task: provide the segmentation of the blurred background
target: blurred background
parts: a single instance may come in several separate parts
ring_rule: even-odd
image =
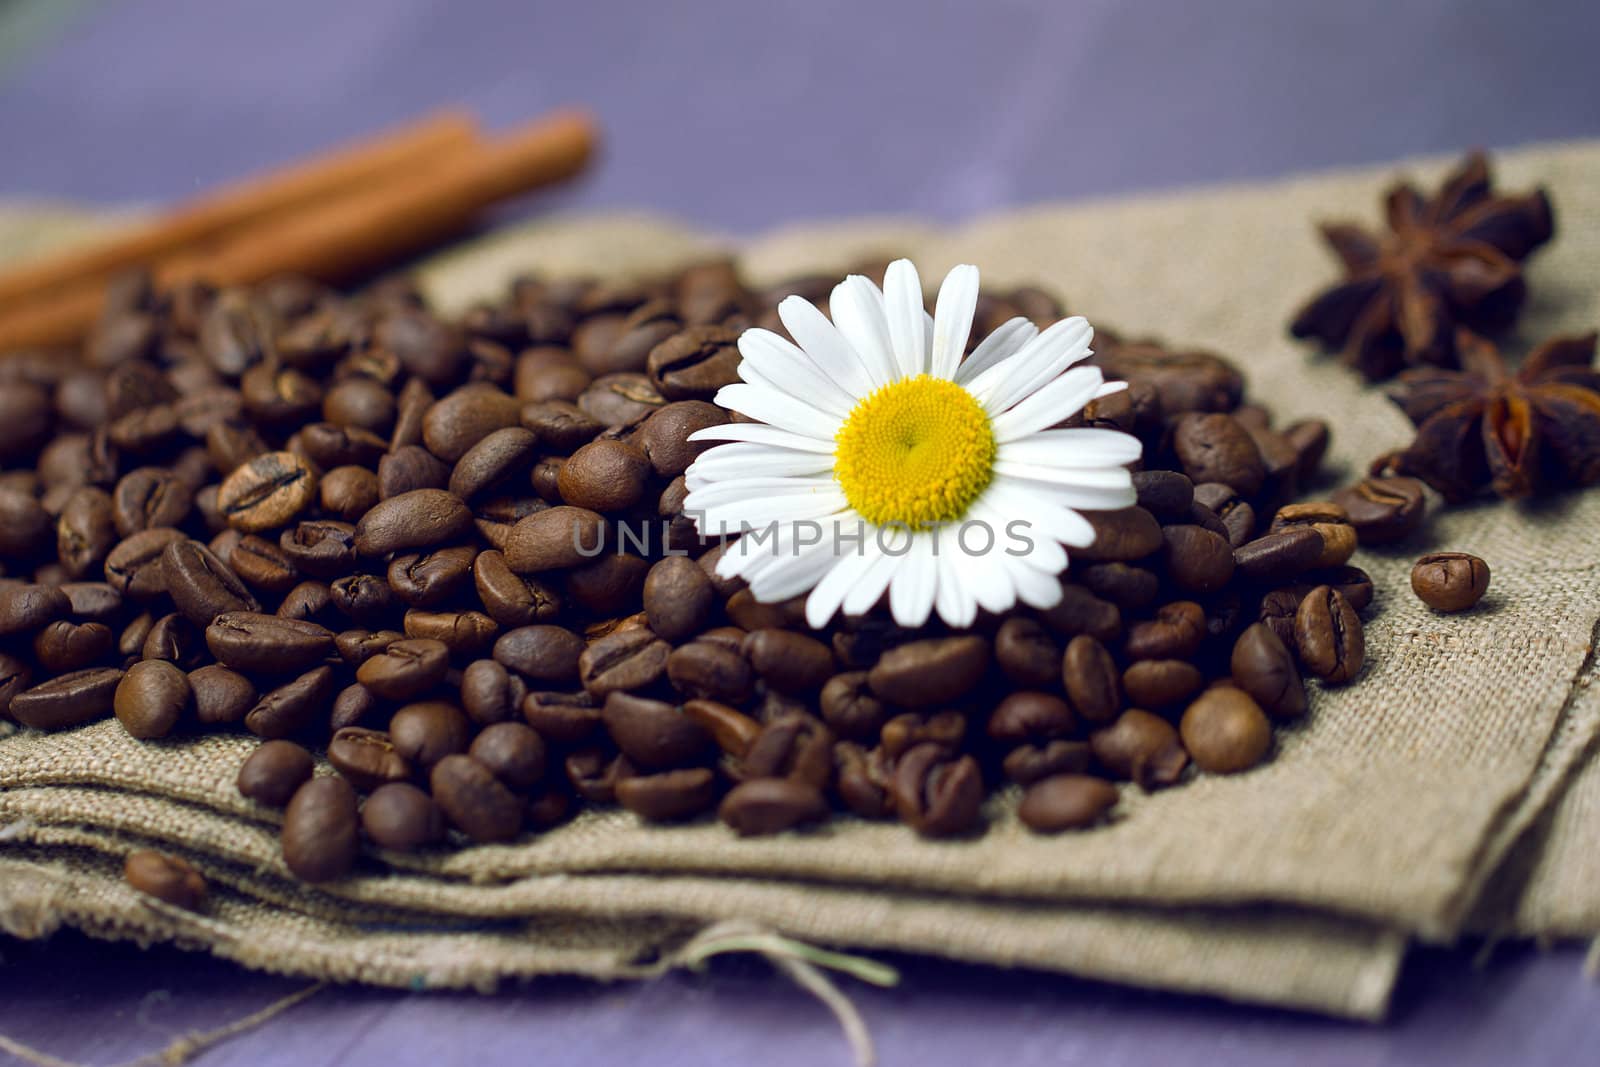
[[[1257,177],[1426,152],[1600,134],[1600,3],[1500,0],[1342,0],[1333,4],[1263,0],[998,0],[961,4],[914,0],[808,0],[804,3],[493,0],[0,0],[0,194],[123,204],[165,202],[453,102],[469,106],[491,127],[507,127],[563,102],[587,105],[599,115],[607,140],[604,157],[581,184],[542,200],[561,207],[657,209],[724,230],[751,231],[782,222],[837,214],[892,213],[956,219],[1000,205]]]

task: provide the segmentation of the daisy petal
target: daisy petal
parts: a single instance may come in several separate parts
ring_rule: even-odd
[[[911,377],[924,373],[927,368],[927,339],[925,333],[925,312],[920,278],[915,267],[909,260],[899,259],[890,264],[885,274],[884,297],[889,336],[900,377]]]
[[[1017,598],[1029,606],[1040,609],[1048,609],[1060,601],[1062,589],[1059,579],[1052,574],[1030,567],[1021,558],[1007,557],[1007,571],[1013,582]]]
[[[826,414],[797,397],[766,388],[745,383],[723,386],[716,395],[716,404],[785,430],[820,440],[832,441],[841,426],[841,419]]]
[[[1090,400],[1103,381],[1102,373],[1098,367],[1076,367],[1048,383],[1012,408],[993,418],[993,430],[998,443],[1008,443],[1052,426],[1076,413]],[[730,385],[724,390],[740,388]]]
[[[863,615],[877,603],[905,560],[905,554],[892,555],[881,550],[881,546],[876,545],[868,551],[876,551],[876,557],[860,576],[855,586],[847,592],[842,603],[842,609],[846,615]],[[874,538],[877,532],[875,528],[868,526],[867,537]],[[899,543],[895,542],[892,547],[899,548]]]
[[[1123,467],[1058,467],[1041,464],[1031,464],[1005,460],[997,460],[993,467],[994,474],[1031,481],[1040,481],[1077,488],[1108,489],[1113,490],[1131,486],[1131,474]]]
[[[892,354],[882,294],[868,278],[860,275],[851,275],[833,289],[829,304],[834,323],[856,353],[876,386],[886,385],[900,378],[898,365]]]
[[[959,550],[951,535],[953,527],[945,526],[936,531],[938,579],[935,595],[935,611],[949,625],[960,628],[970,626],[975,620],[978,608],[977,601],[967,586],[968,578],[958,566]]]
[[[838,556],[836,564],[818,581],[806,603],[807,623],[820,630],[840,610],[846,596],[856,585],[878,557],[876,545],[869,539],[862,543],[859,550],[847,551]],[[840,551],[836,545],[836,554]]]
[[[688,441],[732,441],[749,442],[795,450],[831,455],[835,446],[831,439],[825,441],[784,430],[761,423],[737,422],[703,428],[690,434]]]
[[[1014,560],[1026,560],[1031,567],[1057,575],[1067,567],[1066,553],[1054,538],[1034,535],[1027,529],[1032,545],[1024,552],[1017,543],[1014,524],[1021,516],[1000,511],[992,504],[992,495],[986,494],[985,498],[974,504],[970,514],[989,524],[992,529],[1004,532],[1005,536],[993,551],[1004,557],[1008,563]]]
[[[954,378],[960,384],[968,384],[995,364],[1017,353],[1039,333],[1038,328],[1029,320],[1020,316],[1005,322],[980,343],[970,356],[961,363]]]
[[[782,557],[780,565],[764,570],[750,580],[750,590],[758,601],[769,603],[785,601],[810,590],[836,561],[830,545],[818,545],[801,555]]]
[[[692,490],[722,479],[755,476],[802,476],[828,472],[832,469],[833,457],[822,454],[760,445],[735,443],[719,446],[704,453],[685,471],[686,487]]]
[[[780,303],[778,309],[780,320],[791,335],[824,375],[839,385],[847,394],[858,399],[867,395],[877,384],[867,370],[861,358],[835,325],[814,305],[798,296],[789,296]]]
[[[974,265],[962,264],[952,269],[943,281],[935,303],[934,326],[929,373],[935,378],[950,379],[955,376],[970,335],[979,288],[979,271]]]
[[[997,478],[985,493],[984,499],[991,500],[996,509],[1028,524],[1030,529],[1072,547],[1087,547],[1094,542],[1095,534],[1093,526],[1078,512],[1045,499],[1003,478]]]
[[[1093,330],[1082,317],[1074,317],[1054,324],[1010,358],[999,363],[972,382],[970,390],[991,414],[999,414],[1033,393],[1077,362],[1089,356]]]
[[[925,623],[934,605],[938,578],[938,567],[932,552],[934,541],[930,535],[920,534],[914,537],[905,562],[894,576],[890,586],[890,608],[896,623],[902,626],[915,628]]]
[[[1070,485],[1016,478],[1008,475],[1006,479],[1008,485],[1057,505],[1076,510],[1116,510],[1133,505],[1137,497],[1131,486],[1110,489]]]
[[[748,329],[739,337],[738,347],[743,359],[739,368],[741,379],[752,381],[747,375],[751,369],[781,392],[796,396],[804,396],[815,406],[842,419],[848,415],[855,402],[843,389],[825,376],[801,349],[771,331],[760,329]]]
[[[1142,445],[1137,437],[1115,430],[1091,427],[1048,430],[1001,445],[997,451],[997,460],[1057,467],[1097,467],[1120,466],[1138,459],[1142,454]]]

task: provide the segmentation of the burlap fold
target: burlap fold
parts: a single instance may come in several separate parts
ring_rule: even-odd
[[[926,843],[897,826],[842,820],[814,833],[743,842],[713,823],[652,829],[619,812],[589,812],[566,827],[510,845],[395,859],[406,872],[306,890],[285,879],[269,813],[242,801],[231,782],[249,741],[228,736],[150,745],[127,740],[112,723],[49,739],[25,733],[0,742],[0,824],[13,827],[0,876],[0,916],[41,909],[111,936],[178,937],[250,964],[392,984],[472,984],[557,969],[627,977],[658,965],[696,922],[739,916],[824,942],[1043,967],[1367,1017],[1382,1013],[1406,936],[1448,941],[1466,928],[1580,935],[1600,931],[1600,890],[1591,847],[1600,814],[1600,771],[1590,754],[1600,721],[1589,656],[1600,611],[1600,496],[1588,493],[1529,507],[1485,504],[1441,514],[1417,543],[1357,557],[1379,586],[1378,612],[1368,628],[1369,666],[1356,686],[1316,692],[1309,721],[1281,734],[1273,762],[1238,778],[1207,778],[1152,796],[1129,787],[1110,827],[1049,839],[1021,831],[1005,798],[992,803],[990,831],[974,841]],[[1284,420],[1315,415],[1334,423],[1333,470],[1350,474],[1406,438],[1406,422],[1378,391],[1286,339],[1283,326],[1295,305],[1334,273],[1309,223],[1320,216],[1373,218],[1389,167],[1233,188],[1019,211],[946,230],[881,221],[832,224],[778,232],[738,248],[754,278],[837,267],[865,253],[910,253],[928,277],[959,261],[978,263],[990,283],[1043,282],[1094,323],[1216,348],[1245,367],[1252,394]],[[448,308],[496,293],[514,272],[651,272],[718,245],[714,239],[646,217],[541,222],[442,257],[423,272],[432,294]],[[1530,264],[1531,301],[1519,338],[1595,327],[1600,315],[1600,143],[1508,152],[1499,165],[1506,188],[1547,184],[1559,210],[1559,238]],[[181,930],[116,887],[112,857],[142,841],[184,851],[225,887],[227,922],[276,948],[270,965],[197,920]],[[1410,561],[1430,547],[1475,551],[1494,569],[1490,597],[1464,616],[1434,616],[1408,592]],[[451,959],[444,972],[406,962],[426,947]],[[358,909],[398,909],[399,931]],[[1442,171],[1435,160],[1413,169],[1425,181]],[[465,917],[489,927],[437,929]],[[376,920],[391,940],[364,941]],[[4,872],[32,871],[15,891]]]

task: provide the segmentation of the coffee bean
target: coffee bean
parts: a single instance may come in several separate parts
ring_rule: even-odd
[[[283,595],[301,580],[301,575],[292,558],[277,543],[252,534],[241,538],[226,558],[227,564],[240,579],[252,588],[270,595]]]
[[[1121,714],[1114,722],[1090,735],[1090,743],[1096,762],[1116,777],[1134,781],[1147,791],[1176,784],[1188,762],[1188,756],[1179,741],[1178,731],[1165,719],[1141,709],[1129,709]]]
[[[1414,592],[1427,606],[1436,611],[1449,612],[1465,610],[1475,605],[1487,590],[1490,580],[1490,572],[1486,563],[1476,556],[1459,552],[1443,552],[1424,555],[1414,564],[1411,574],[1411,585]]]
[[[440,608],[457,598],[471,581],[473,561],[477,553],[476,547],[469,545],[441,549],[427,553],[410,553],[396,557],[388,568],[387,579],[397,598],[409,606],[428,609]]]
[[[1236,548],[1246,543],[1254,534],[1256,518],[1252,505],[1230,486],[1219,482],[1196,484],[1194,491],[1195,504],[1208,510],[1221,525],[1230,545]]]
[[[942,837],[967,833],[978,824],[984,791],[981,772],[975,759],[969,755],[958,756],[936,744],[920,744],[897,759],[892,781],[892,792],[895,808],[900,818],[923,837]]]
[[[822,717],[835,732],[844,737],[854,739],[868,739],[876,737],[889,714],[883,702],[872,693],[867,671],[855,671],[836,675],[823,686],[820,696],[820,708]]]
[[[380,500],[380,483],[377,475],[366,468],[348,465],[337,467],[327,472],[319,481],[319,501],[323,510],[341,520],[353,523]]]
[[[1231,675],[1235,684],[1254,699],[1271,716],[1282,719],[1294,719],[1304,714],[1307,704],[1305,689],[1291,653],[1271,627],[1264,623],[1258,622],[1247,628],[1235,644],[1231,656]]]
[[[423,489],[446,490],[452,469],[419,445],[407,445],[385,455],[379,462],[377,469],[380,499],[385,500]]]
[[[71,614],[78,619],[109,623],[116,621],[123,606],[123,598],[106,582],[72,582],[61,585],[59,589],[68,599]]]
[[[403,622],[404,630],[409,637],[435,640],[445,645],[451,655],[465,658],[474,657],[486,650],[496,637],[499,628],[488,616],[476,611],[448,612],[428,612],[412,609],[406,612]]]
[[[601,513],[624,511],[636,504],[641,498],[651,473],[650,461],[639,448],[620,441],[596,440],[578,448],[558,471],[558,489],[567,504]]]
[[[1057,739],[1038,745],[1021,745],[1008,752],[1002,762],[1002,770],[1007,779],[1022,785],[1027,785],[1044,778],[1062,774],[1077,774],[1088,770],[1091,760],[1090,746],[1084,742]]]
[[[11,717],[24,726],[44,730],[68,729],[102,718],[112,710],[114,694],[124,672],[115,668],[97,667],[59,675],[12,696],[9,710]]]
[[[171,541],[163,551],[161,562],[167,592],[182,615],[196,625],[207,626],[219,615],[229,612],[260,613],[260,604],[236,574],[204,545],[185,539]]]
[[[869,672],[869,683],[875,694],[886,701],[904,707],[918,708],[959,700],[974,688],[988,667],[990,656],[988,642],[976,635],[923,640],[902,645],[887,652]]]
[[[590,694],[581,691],[574,693],[531,692],[523,700],[521,711],[524,719],[548,741],[554,744],[575,744],[589,740],[600,726],[600,713],[598,703]]]
[[[417,489],[382,500],[362,517],[356,526],[355,547],[362,556],[378,556],[415,549],[426,549],[460,540],[472,530],[472,514],[461,499],[441,489]]]
[[[336,678],[331,667],[322,665],[264,694],[244,718],[245,727],[258,736],[270,739],[288,737],[307,731],[318,718],[326,716],[336,687]]]
[[[512,674],[501,664],[492,660],[477,660],[463,671],[460,688],[460,693],[463,709],[474,722],[485,725],[506,721],[518,715],[522,701],[526,694],[526,686],[520,677]]]
[[[115,689],[113,707],[116,718],[132,737],[143,740],[164,737],[174,729],[191,704],[192,694],[188,680],[184,673],[171,663],[156,658],[134,664],[123,676]]]
[[[476,383],[457,389],[428,408],[422,424],[423,441],[429,451],[447,463],[456,463],[476,444],[494,431],[517,425],[521,406],[515,398],[490,385]]]
[[[527,574],[579,566],[594,560],[604,551],[607,539],[604,518],[593,510],[559,505],[529,516],[516,524],[503,550],[507,564],[518,574]]]
[[[806,781],[820,789],[828,785],[833,769],[832,751],[836,736],[820,720],[802,710],[777,715],[769,720],[749,745],[739,765],[740,776],[747,778],[781,777]]]
[[[828,804],[821,791],[809,783],[789,778],[758,778],[743,782],[728,793],[718,809],[719,818],[741,836],[771,835],[822,820],[828,814]]]
[[[247,612],[228,612],[217,616],[205,630],[206,645],[221,664],[238,670],[279,674],[307,668],[333,651],[333,633],[320,625],[305,621]]]
[[[603,698],[613,692],[643,689],[659,680],[666,672],[670,647],[646,628],[618,631],[590,643],[579,657],[579,677],[584,689],[597,698]]]
[[[700,453],[712,446],[713,442],[688,440],[691,435],[701,429],[724,424],[730,420],[728,414],[714,405],[698,400],[684,400],[667,404],[649,416],[639,430],[637,443],[648,458],[656,473],[665,478],[671,478],[683,473]]]
[[[82,486],[73,491],[66,501],[56,521],[57,547],[58,558],[69,574],[78,577],[89,577],[104,561],[118,540],[111,496],[103,490],[92,486]],[[7,550],[8,555],[26,555],[18,549],[32,547],[24,545]]]
[[[24,691],[31,685],[33,672],[26,661],[4,652],[0,652],[0,721],[7,721],[11,720],[10,707],[16,695]]]
[[[1079,634],[1068,643],[1061,662],[1061,680],[1076,712],[1090,722],[1106,722],[1116,715],[1122,705],[1119,673],[1112,657],[1101,642],[1086,634]]]
[[[683,768],[652,774],[631,776],[618,781],[615,786],[615,799],[621,806],[648,821],[657,822],[677,821],[695,816],[709,809],[715,800],[715,775],[707,768]]]
[[[768,686],[783,693],[802,694],[815,692],[834,672],[834,661],[830,647],[814,638],[788,630],[762,629],[749,633],[743,640],[742,651],[747,660]]]
[[[849,810],[864,818],[881,819],[894,814],[893,797],[890,789],[892,773],[885,755],[878,749],[868,750],[853,742],[841,742],[835,746],[834,752],[837,782],[837,793]]]
[[[880,732],[880,746],[888,758],[897,759],[911,748],[924,743],[933,743],[952,751],[960,749],[965,741],[967,721],[963,714],[953,709],[934,713],[924,712],[908,712],[897,715],[887,721]]]
[[[682,705],[681,710],[685,717],[696,723],[709,732],[718,747],[723,753],[736,759],[742,759],[762,730],[761,724],[754,719],[727,705],[704,699],[691,699]]]
[[[1332,497],[1333,502],[1343,508],[1357,533],[1360,543],[1370,545],[1390,543],[1404,539],[1420,527],[1425,516],[1426,494],[1421,482],[1409,477],[1387,477],[1383,478],[1368,478],[1334,493]]]
[[[486,767],[506,786],[518,792],[526,792],[532,789],[544,774],[546,755],[544,742],[535,730],[520,722],[499,722],[486,727],[472,742],[468,754]]]
[[[152,850],[137,850],[128,855],[124,864],[124,877],[128,884],[140,892],[160,900],[167,904],[190,911],[199,911],[203,906],[208,888],[203,876],[181,857],[165,854]]]
[[[302,784],[310,780],[314,772],[314,759],[304,747],[287,740],[274,740],[261,743],[244,762],[237,777],[237,787],[242,796],[269,807],[285,807]]]
[[[716,593],[704,571],[694,561],[682,556],[669,556],[656,563],[649,571],[643,587],[643,604],[651,629],[666,641],[678,642],[705,628],[716,603]]]
[[[1137,707],[1163,709],[1182,703],[1201,689],[1206,681],[1199,668],[1184,660],[1152,659],[1134,662],[1123,672],[1122,685],[1128,702]]]
[[[1188,659],[1195,654],[1206,634],[1204,609],[1198,604],[1191,601],[1175,601],[1158,608],[1153,619],[1138,623],[1130,628],[1124,648],[1128,660],[1157,659]]]
[[[1308,526],[1288,526],[1257,538],[1235,549],[1234,556],[1237,571],[1248,580],[1256,582],[1279,582],[1293,577],[1317,565],[1326,549],[1322,536],[1316,529]]]
[[[448,482],[449,491],[463,500],[470,500],[480,493],[526,471],[537,458],[538,436],[530,430],[514,425],[490,433],[468,450],[455,465]]]
[[[523,578],[512,571],[499,551],[480,552],[473,560],[473,577],[477,592],[487,614],[502,626],[512,628],[554,620],[560,608],[559,600],[554,591],[538,582]]]
[[[323,470],[350,465],[374,468],[388,449],[384,439],[368,431],[324,422],[301,426],[296,436],[299,448],[316,467]]]
[[[335,732],[327,747],[328,759],[335,769],[360,791],[371,791],[386,783],[404,781],[412,776],[414,765],[399,752],[388,732],[346,725]]]
[[[86,668],[108,657],[116,641],[110,627],[98,622],[75,623],[65,620],[58,620],[45,626],[35,637],[33,644],[34,655],[40,667],[54,674]]]
[[[1187,521],[1194,498],[1194,485],[1188,477],[1176,471],[1155,470],[1133,472],[1132,479],[1137,498],[1137,506],[1147,510],[1162,523],[1182,523]]]
[[[151,528],[136,533],[120,542],[107,553],[104,570],[107,582],[123,596],[138,599],[150,599],[166,591],[163,553],[172,542],[187,540],[180,530],[169,528]]]
[[[409,704],[396,711],[389,724],[389,734],[397,752],[415,766],[426,771],[445,756],[466,751],[471,741],[472,724],[460,708],[446,701],[432,700]]]
[[[297,790],[287,807],[281,833],[284,861],[292,874],[304,881],[314,883],[330,881],[347,875],[354,868],[359,852],[357,798],[349,783],[339,777],[318,777],[308,781]]]
[[[1100,822],[1117,803],[1118,793],[1116,788],[1102,779],[1076,774],[1063,774],[1037,781],[1028,787],[1018,807],[1018,818],[1035,832],[1050,833],[1086,828]]]
[[[1149,569],[1119,562],[1090,565],[1074,570],[1074,576],[1095,594],[1128,611],[1142,610],[1158,598],[1161,588],[1160,578]]]
[[[1011,745],[1030,743],[1068,736],[1076,731],[1076,719],[1070,706],[1058,696],[1042,692],[1018,691],[1007,695],[995,708],[988,719],[987,730],[988,736],[996,741]]]
[[[1307,591],[1317,585],[1328,585],[1341,592],[1358,612],[1363,612],[1371,605],[1375,592],[1371,577],[1358,567],[1347,566],[1304,573],[1295,585],[1296,589]]]
[[[1186,474],[1194,483],[1217,482],[1227,484],[1243,496],[1254,496],[1261,489],[1266,477],[1266,470],[1259,448],[1249,433],[1231,415],[1220,413],[1191,413],[1180,417],[1173,430],[1173,448]]]
[[[705,729],[672,704],[621,692],[614,692],[606,697],[601,718],[613,741],[636,766],[648,769],[667,768],[695,762],[710,750],[712,738]]]
[[[523,814],[521,804],[513,793],[495,777],[489,769],[468,755],[454,754],[445,757],[435,765],[430,776],[432,796],[450,823],[477,843],[488,843],[511,840],[520,832]]]
[[[1228,686],[1209,689],[1187,708],[1181,720],[1180,731],[1184,746],[1197,766],[1208,773],[1229,774],[1247,770],[1263,760],[1272,742],[1271,725],[1257,703],[1242,690]]]
[[[691,326],[667,337],[650,350],[646,365],[650,378],[668,400],[696,399],[710,401],[720,387],[738,382],[737,369],[742,360],[737,348],[737,332],[718,325]]]
[[[615,803],[617,784],[637,774],[626,756],[596,747],[578,749],[567,756],[563,770],[577,795],[592,803],[605,804]]]
[[[291,452],[282,451],[260,454],[236,469],[221,484],[218,495],[218,505],[231,526],[244,532],[258,532],[287,524],[309,505],[316,495],[317,476],[309,461]]]
[[[1359,616],[1342,594],[1328,586],[1319,586],[1307,593],[1296,611],[1294,626],[1295,647],[1301,662],[1312,674],[1331,684],[1343,684],[1358,674],[1364,662],[1365,646],[1363,629]]]
[[[298,584],[286,594],[276,613],[280,617],[315,621],[326,617],[331,613],[332,599],[329,587],[322,582],[306,581]]]
[[[1141,507],[1134,506],[1118,510],[1086,512],[1083,516],[1095,530],[1095,541],[1087,547],[1075,549],[1073,559],[1088,562],[1108,562],[1137,560],[1151,555],[1162,548],[1162,530],[1150,512]]]
[[[578,679],[580,659],[585,651],[585,644],[580,636],[562,627],[550,625],[525,626],[506,632],[495,642],[493,656],[495,661],[535,681],[553,684],[570,684]]]
[[[1304,594],[1296,588],[1291,587],[1270,591],[1262,597],[1259,612],[1259,621],[1266,626],[1290,649],[1295,647],[1294,618]]]
[[[997,664],[1011,681],[1020,687],[1037,688],[1054,684],[1058,677],[1061,660],[1061,647],[1044,627],[1035,620],[1015,616],[1002,623],[994,638],[994,651]]]
[[[398,604],[386,580],[373,575],[358,574],[334,580],[330,585],[330,595],[334,608],[358,624],[376,625],[388,621]]]
[[[1174,586],[1185,592],[1204,594],[1219,591],[1232,579],[1235,567],[1235,551],[1226,539],[1199,526],[1185,524],[1162,527],[1164,543],[1163,562]]]
[[[375,844],[384,849],[407,852],[438,844],[445,839],[446,825],[443,813],[430,795],[407,782],[391,782],[377,787],[362,806],[360,814],[362,826]]]
[[[299,572],[323,579],[332,579],[349,573],[356,564],[355,527],[348,523],[332,520],[301,521],[280,534],[278,546]]]
[[[359,682],[377,695],[389,700],[402,701],[417,697],[443,682],[449,667],[449,651],[443,643],[435,640],[406,638],[389,643],[381,653],[365,660],[357,669],[356,677]]]

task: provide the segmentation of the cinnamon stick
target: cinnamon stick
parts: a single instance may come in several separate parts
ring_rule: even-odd
[[[181,206],[170,213],[113,238],[24,265],[0,275],[0,312],[17,307],[20,303],[103,280],[119,270],[154,261],[227,234],[232,230],[359,188],[404,167],[420,165],[471,144],[477,137],[476,122],[468,115],[455,111],[443,111],[315,158],[237,182]]]

